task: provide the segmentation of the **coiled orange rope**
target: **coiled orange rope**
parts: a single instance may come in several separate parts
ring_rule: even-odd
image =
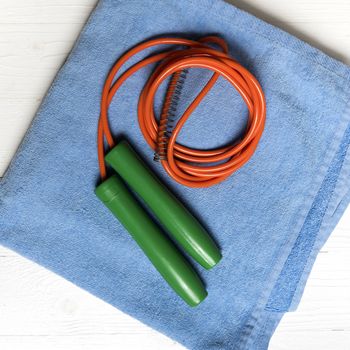
[[[208,187],[221,182],[246,163],[254,153],[263,131],[265,122],[266,106],[264,95],[260,84],[250,72],[229,56],[227,43],[219,37],[209,36],[196,41],[179,38],[160,38],[141,43],[123,55],[115,64],[107,77],[103,90],[101,102],[101,109],[98,127],[98,154],[100,171],[102,180],[106,177],[106,168],[104,160],[104,138],[106,138],[109,147],[113,148],[115,144],[108,124],[108,108],[114,95],[123,83],[127,79],[134,73],[147,65],[158,62],[159,64],[146,83],[140,95],[138,106],[138,122],[144,138],[153,150],[157,150],[159,138],[159,123],[155,117],[153,105],[156,92],[163,81],[168,77],[189,68],[205,68],[214,72],[212,77],[177,121],[167,142],[166,149],[166,158],[161,160],[161,164],[169,175],[180,184],[191,187]],[[230,82],[242,97],[248,108],[248,120],[245,134],[240,141],[232,145],[212,150],[198,150],[189,148],[177,143],[176,140],[181,129],[191,114],[213,86],[220,75]],[[132,66],[122,74],[113,82],[116,75],[124,63],[132,56],[145,49],[162,44],[186,46],[186,49],[170,50],[150,56]],[[211,43],[219,46],[221,50],[214,49],[207,44]],[[170,99],[172,94],[167,94],[166,99]],[[166,100],[162,111],[167,104]],[[216,162],[220,164],[211,165]]]

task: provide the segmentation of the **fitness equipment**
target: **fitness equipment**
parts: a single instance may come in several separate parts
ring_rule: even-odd
[[[210,36],[196,41],[178,38],[162,38],[150,40],[138,45],[122,56],[113,67],[107,78],[103,89],[101,101],[101,111],[98,126],[98,157],[102,182],[96,189],[96,195],[112,212],[129,232],[169,285],[191,306],[196,306],[206,297],[207,293],[200,279],[172,242],[166,238],[125,186],[123,181],[139,195],[173,239],[193,258],[205,268],[210,269],[220,261],[221,257],[219,249],[201,225],[164,185],[155,176],[126,141],[121,141],[116,146],[108,124],[108,107],[114,95],[124,81],[134,73],[148,64],[159,63],[142,90],[138,105],[138,121],[143,135],[148,144],[155,152],[155,160],[159,160],[167,173],[180,184],[191,187],[207,187],[220,183],[249,160],[256,148],[264,128],[266,109],[265,97],[259,83],[250,72],[229,56],[227,43],[222,38]],[[213,150],[195,150],[176,143],[178,134],[193,111],[213,86],[220,75],[227,79],[240,94],[248,107],[248,119],[246,133],[238,143]],[[179,100],[181,89],[187,70],[192,67],[211,69],[214,73],[207,83],[180,118],[175,120],[174,109]],[[130,67],[114,81],[115,77],[124,63],[132,56],[143,50],[161,44],[186,46],[186,48],[169,50],[148,57]],[[153,109],[155,93],[164,80],[171,77],[159,121],[155,117]],[[118,174],[107,178],[106,161]],[[104,140],[106,140],[110,150],[105,157]],[[209,44],[218,46],[219,50],[212,48]]]

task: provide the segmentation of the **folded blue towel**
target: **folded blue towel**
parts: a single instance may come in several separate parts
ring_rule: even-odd
[[[101,0],[87,23],[67,61],[57,76],[0,185],[0,243],[57,273],[102,299],[192,349],[266,349],[271,335],[284,313],[296,307],[315,257],[349,203],[350,195],[350,157],[348,151],[350,140],[350,68],[282,31],[220,0],[195,0],[129,1]],[[158,175],[190,208],[211,233],[222,249],[223,259],[212,271],[206,271],[195,265],[208,290],[208,298],[196,308],[190,308],[171,290],[120,224],[95,196],[94,191],[98,178],[96,147],[96,131],[102,85],[113,63],[122,53],[143,40],[165,34],[196,38],[210,34],[220,35],[229,43],[231,54],[256,76],[266,93],[267,105],[266,127],[256,153],[248,163],[222,184],[206,189],[186,188],[172,181],[158,164],[151,161],[153,153],[144,140],[137,125],[136,106],[139,93],[152,68],[145,69],[131,77],[116,96],[110,108],[111,122],[116,137],[125,135]],[[240,96],[221,78],[186,125],[180,140],[189,145],[202,148],[225,144],[241,131],[245,121],[246,110]],[[194,70],[186,81],[181,101],[185,106],[208,76],[207,72]]]

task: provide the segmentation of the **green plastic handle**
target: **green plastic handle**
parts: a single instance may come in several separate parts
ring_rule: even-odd
[[[206,269],[210,269],[220,261],[221,257],[220,251],[209,235],[200,224],[192,215],[177,199],[155,176],[126,141],[122,141],[108,153],[105,158],[108,164],[112,166],[116,171],[124,180],[144,201],[158,218],[160,222],[178,243],[182,246],[184,250]]]
[[[120,178],[114,175],[103,182],[96,188],[95,192],[98,198],[105,204],[131,235],[158,271],[179,296],[191,306],[195,306],[205,299],[207,293],[202,282],[194,270],[171,241],[166,236],[154,222],[133,196]]]

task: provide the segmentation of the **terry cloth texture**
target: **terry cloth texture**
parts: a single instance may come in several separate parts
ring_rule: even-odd
[[[271,335],[284,313],[296,308],[316,255],[348,205],[350,193],[350,161],[348,149],[350,141],[350,68],[284,32],[220,0],[194,0],[130,1],[101,0],[82,32],[72,52],[58,74],[0,185],[0,243],[62,276],[139,320],[194,350],[235,349],[266,349]],[[222,184],[206,189],[192,189],[181,186],[168,177],[158,163],[152,162],[153,152],[142,137],[137,122],[136,109],[139,93],[153,67],[145,69],[131,77],[116,96],[110,107],[111,124],[116,138],[126,137],[160,178],[165,182],[202,222],[221,247],[223,259],[213,270],[207,271],[193,263],[206,285],[209,294],[206,300],[196,308],[190,308],[170,289],[129,235],[93,193],[98,180],[96,133],[101,91],[106,76],[114,62],[122,53],[144,40],[163,35],[197,38],[211,34],[219,35],[228,41],[232,55],[258,78],[266,95],[267,105],[266,127],[256,153],[248,163]],[[239,96],[225,80],[221,79],[197,109],[181,133],[180,142],[199,148],[210,148],[229,142],[242,131],[246,118],[246,107]],[[180,106],[188,104],[210,74],[197,68],[191,72],[186,80]],[[162,97],[160,92],[155,106],[158,111]],[[139,59],[155,50],[149,50]]]

